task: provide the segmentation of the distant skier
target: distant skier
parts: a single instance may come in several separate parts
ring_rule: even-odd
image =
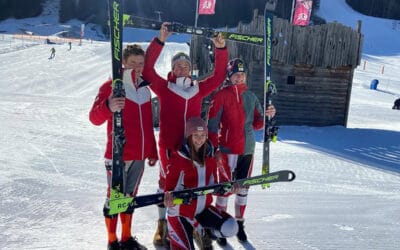
[[[50,51],[51,51],[51,55],[50,55],[49,59],[53,59],[55,57],[55,53],[56,51],[54,47],[52,47]]]
[[[400,98],[396,99],[394,102],[394,106],[391,108],[394,109],[400,110]]]
[[[72,48],[72,43],[70,42],[68,42],[69,48],[68,50],[71,50]]]

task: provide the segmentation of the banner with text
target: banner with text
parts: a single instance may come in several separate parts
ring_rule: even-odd
[[[296,0],[296,2],[292,21],[293,25],[306,26],[309,24],[310,17],[312,8],[312,0]]]
[[[198,8],[198,14],[201,15],[210,15],[215,14],[215,6],[216,0],[200,0]]]

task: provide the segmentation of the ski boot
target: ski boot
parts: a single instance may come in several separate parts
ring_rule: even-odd
[[[168,234],[167,223],[166,219],[159,219],[158,222],[157,229],[154,235],[153,240],[153,244],[156,246],[163,246],[167,248],[169,248],[169,243]]]
[[[116,240],[112,242],[107,245],[107,250],[120,250],[120,245],[118,241]]]
[[[216,240],[219,245],[222,246],[226,246],[227,244],[227,239],[225,238],[217,238]]]
[[[211,235],[211,231],[208,229],[202,229],[200,233],[195,229],[194,229],[193,233],[193,237],[200,250],[211,250],[213,249],[212,244]]]
[[[237,220],[237,221],[239,228],[237,235],[238,240],[241,242],[246,242],[247,240],[247,236],[244,230],[244,220]]]
[[[139,243],[136,238],[132,237],[127,240],[128,241],[122,242],[120,243],[121,247],[120,249],[123,250],[147,250],[147,248]]]

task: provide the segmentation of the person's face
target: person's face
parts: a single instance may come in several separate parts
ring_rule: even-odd
[[[174,66],[173,70],[173,74],[177,77],[189,77],[190,75],[190,65],[187,61],[181,60],[182,61],[177,61]]]
[[[131,55],[125,60],[123,60],[124,67],[127,69],[133,69],[135,73],[136,78],[137,77],[141,76],[143,70],[144,64],[144,56],[140,55]]]
[[[236,84],[242,84],[246,83],[246,73],[244,72],[238,72],[234,74],[230,77],[230,79],[231,83]]]
[[[203,146],[207,139],[207,132],[203,131],[194,131],[196,132],[192,133],[192,143],[196,152]]]

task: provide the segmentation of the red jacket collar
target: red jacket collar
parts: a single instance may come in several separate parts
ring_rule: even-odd
[[[247,84],[231,84],[226,87],[228,88],[232,88],[230,89],[236,88],[240,94],[241,93],[242,93],[248,89]]]
[[[175,83],[176,83],[176,79],[178,78],[174,75],[172,71],[171,70],[168,74],[167,78],[168,82]],[[193,79],[189,76],[188,78],[192,79],[191,80]]]

